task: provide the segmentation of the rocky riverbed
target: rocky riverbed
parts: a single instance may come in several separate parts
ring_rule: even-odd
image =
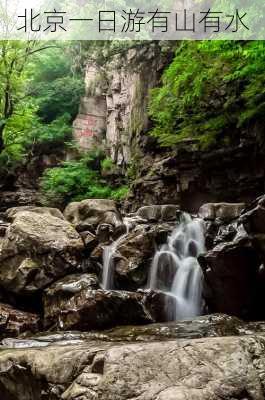
[[[198,258],[203,273],[202,314],[212,314],[182,321],[168,321],[167,307],[172,299],[166,292],[149,287],[148,280],[154,254],[167,240],[168,236],[183,220],[183,213],[177,205],[144,206],[132,214],[124,215],[112,200],[86,200],[69,204],[63,212],[53,208],[29,206],[11,208],[1,213],[0,236],[0,333],[2,341],[0,355],[0,400],[52,400],[59,399],[166,400],[199,399],[206,400],[265,399],[265,351],[265,333],[263,300],[265,284],[264,266],[265,210],[265,197],[261,197],[251,204],[208,203],[197,211],[204,225],[205,251]],[[112,285],[107,289],[102,286],[105,251],[111,247]],[[164,265],[164,272],[171,281],[176,273]]]

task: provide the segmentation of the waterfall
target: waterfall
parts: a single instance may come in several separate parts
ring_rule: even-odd
[[[202,272],[197,260],[198,255],[204,252],[204,239],[203,222],[199,219],[192,219],[186,212],[182,217],[182,221],[169,236],[166,243],[155,253],[152,263],[149,279],[149,285],[150,289],[157,289],[162,291],[168,295],[167,308],[168,319],[173,320],[196,316],[201,313]]]
[[[104,247],[103,254],[103,264],[102,283],[101,285],[102,289],[106,290],[110,290],[114,288],[114,257],[113,257],[115,253],[117,248],[119,245],[129,232],[130,228],[130,225],[126,219],[125,217],[124,219],[124,224],[126,228],[126,229],[125,233],[121,235],[121,236],[112,243],[109,245]]]

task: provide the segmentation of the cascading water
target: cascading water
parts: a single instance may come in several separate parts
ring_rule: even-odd
[[[109,290],[114,288],[114,268],[115,266],[113,257],[115,253],[117,248],[124,238],[128,233],[130,228],[130,226],[125,217],[124,222],[124,224],[126,228],[126,232],[122,235],[110,245],[109,246],[105,246],[103,253],[103,264],[102,283],[101,287],[105,290]]]
[[[160,290],[168,295],[167,309],[168,319],[173,320],[196,316],[201,313],[201,309],[202,272],[197,260],[198,255],[204,252],[204,239],[203,222],[198,219],[193,219],[186,213],[182,215],[182,220],[178,227],[172,232],[167,241],[155,254],[152,264],[149,279],[149,289]]]

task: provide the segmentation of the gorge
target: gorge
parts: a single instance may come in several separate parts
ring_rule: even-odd
[[[180,120],[176,103],[169,110],[166,100],[180,98],[181,107],[184,100],[174,86],[178,78],[195,92],[196,76],[200,75],[202,55],[209,57],[208,45],[160,42],[136,42],[128,46],[90,48],[85,55],[85,88],[77,115],[73,115],[73,142],[66,144],[66,137],[56,142],[34,142],[25,162],[19,163],[11,171],[1,170],[0,217],[0,400],[265,400],[265,315],[264,304],[265,282],[265,204],[264,121],[261,114],[252,114],[246,125],[235,124],[235,116],[242,116],[244,103],[238,92],[244,90],[247,80],[246,76],[235,83],[229,74],[219,86],[219,76],[211,75],[202,91],[207,98],[192,98],[192,107],[187,103],[187,115]],[[182,57],[182,51],[198,65],[192,83],[174,70],[174,83],[166,81]],[[240,52],[231,55],[230,44],[215,44],[220,54],[211,65],[226,73]],[[195,124],[185,137],[172,143],[173,130],[180,130],[190,122]],[[223,126],[217,116],[221,104],[221,114],[228,118],[230,125]],[[209,125],[198,128],[198,135],[194,134],[196,122],[201,118]],[[261,87],[255,101],[262,101]],[[165,120],[158,120],[159,107]],[[186,72],[192,67],[185,60]],[[174,111],[175,115],[172,122],[169,116]],[[216,86],[209,93],[210,83]],[[166,94],[156,92],[167,89]]]

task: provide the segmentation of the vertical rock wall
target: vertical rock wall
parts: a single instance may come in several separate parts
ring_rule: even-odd
[[[101,143],[106,129],[106,117],[107,111],[106,102],[106,98],[101,87],[95,87],[98,78],[100,75],[100,70],[95,63],[88,63],[86,67],[85,77],[86,93],[85,97],[81,99],[81,102],[78,115],[73,124],[74,132],[74,136],[82,149],[90,149],[93,145]]]
[[[86,94],[81,103],[79,113],[74,123],[74,135],[81,148],[88,149],[95,145],[102,146],[118,165],[123,165],[128,163],[136,149],[140,133],[148,128],[147,103],[149,90],[158,84],[159,79],[162,70],[168,62],[170,52],[163,53],[160,44],[157,42],[138,45],[112,56],[106,64],[100,66],[93,62],[89,61],[86,70]]]

